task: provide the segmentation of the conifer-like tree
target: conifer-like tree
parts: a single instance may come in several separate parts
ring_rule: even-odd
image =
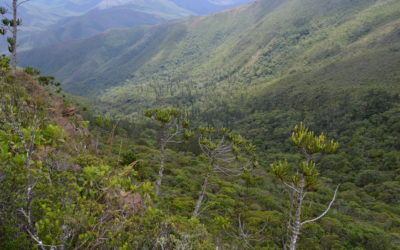
[[[200,213],[200,209],[206,193],[209,182],[209,178],[214,174],[222,174],[228,176],[238,176],[250,169],[257,164],[254,160],[254,155],[253,153],[255,146],[247,142],[242,136],[231,133],[226,129],[224,128],[219,131],[210,127],[199,127],[200,136],[198,140],[199,146],[208,164],[207,170],[205,173],[204,180],[192,216],[194,217],[198,217]]]
[[[187,137],[190,136],[190,132],[187,129],[189,125],[188,121],[184,119],[181,113],[178,109],[170,108],[156,108],[154,109],[150,109],[145,111],[144,115],[157,123],[159,129],[158,132],[158,144],[160,152],[160,165],[157,179],[155,185],[155,192],[156,196],[159,196],[162,182],[164,174],[166,155],[166,148],[168,144],[173,143],[181,143],[178,137],[183,135]]]
[[[276,162],[270,165],[272,171],[275,176],[280,179],[288,190],[291,197],[289,219],[287,228],[289,239],[289,243],[285,242],[284,247],[286,250],[288,244],[290,250],[296,250],[298,241],[302,226],[308,223],[314,222],[320,219],[327,214],[335,200],[339,185],[336,189],[332,198],[325,211],[318,216],[312,219],[302,220],[303,215],[302,210],[306,194],[318,185],[318,178],[320,174],[314,161],[325,154],[330,154],[335,152],[338,148],[339,144],[333,140],[327,140],[323,134],[317,136],[301,124],[300,126],[296,126],[292,135],[292,141],[306,160],[297,165],[292,167],[287,161]]]
[[[3,28],[1,31],[2,35],[6,33],[6,31],[10,31],[12,34],[12,36],[7,38],[8,45],[8,49],[11,54],[11,60],[13,71],[13,73],[16,73],[17,67],[17,40],[18,26],[22,25],[22,21],[18,16],[18,10],[21,5],[29,1],[30,0],[12,0],[11,6],[12,12],[12,17],[10,18],[3,18],[2,20]],[[1,8],[0,13],[2,15],[6,14],[6,10],[3,8]]]

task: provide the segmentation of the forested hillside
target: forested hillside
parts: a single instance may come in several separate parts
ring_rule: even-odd
[[[19,47],[23,50],[51,45],[70,40],[86,38],[100,33],[112,28],[120,28],[158,24],[166,21],[185,17],[194,14],[190,11],[180,7],[170,1],[166,0],[141,1],[135,0],[112,1],[92,0],[64,0],[60,1],[56,0],[44,0],[38,1],[30,1],[22,2],[20,11],[24,25],[22,29]]]
[[[101,95],[102,100],[108,101],[120,107],[127,103],[128,109],[122,108],[129,113],[134,112],[140,106],[150,105],[156,100],[153,85],[157,85],[166,99],[174,103],[178,100],[196,99],[184,104],[190,105],[202,102],[202,95],[209,101],[211,89],[213,93],[241,90],[252,85],[254,89],[294,74],[320,69],[339,60],[353,59],[380,53],[389,50],[393,59],[399,45],[398,30],[399,3],[395,1],[343,1],[326,3],[318,0],[308,1],[286,1],[263,0],[250,5],[210,16],[169,23],[147,28],[137,28],[111,32],[85,40],[31,51],[21,56],[22,64],[41,68],[45,73],[54,75],[64,82],[64,89],[80,95]],[[367,69],[358,75],[367,78],[372,75]],[[365,65],[375,66],[375,62],[368,60]],[[129,105],[134,101],[137,105]],[[41,55],[46,51],[46,57]]]
[[[258,0],[253,3],[207,16],[169,22],[154,26],[115,30],[85,39],[21,53],[22,65],[40,68],[44,74],[55,75],[69,95],[64,95],[51,78],[41,77],[29,67],[15,75],[10,73],[5,59],[1,78],[0,155],[0,180],[5,191],[0,196],[0,229],[0,243],[11,249],[27,248],[112,249],[362,249],[374,250],[400,249],[400,2],[393,0]]]
[[[284,179],[303,157],[295,148],[303,149],[316,160],[318,171],[313,163],[306,168],[300,162],[302,176],[307,178],[307,197],[301,218],[303,222],[318,215],[325,215],[316,223],[310,223],[303,227],[298,245],[298,249],[398,249],[399,235],[399,181],[398,177],[399,153],[399,117],[398,96],[386,95],[379,91],[369,93],[364,104],[353,103],[342,110],[348,117],[343,120],[348,125],[331,128],[321,121],[315,120],[317,112],[307,112],[307,119],[301,116],[297,104],[289,110],[281,108],[279,98],[269,97],[276,105],[267,105],[266,112],[250,116],[237,125],[251,135],[256,135],[256,143],[265,146],[254,151],[251,141],[225,129],[215,130],[210,127],[201,127],[180,118],[185,114],[176,109],[150,109],[142,116],[154,119],[139,125],[98,115],[82,107],[81,111],[62,95],[52,80],[28,69],[15,75],[1,76],[1,95],[0,138],[1,146],[0,181],[2,188],[0,199],[0,245],[5,249],[108,249],[112,248],[141,249],[280,249],[289,242],[291,229],[287,225],[293,203],[286,194],[282,195],[283,187],[277,179]],[[301,118],[318,130],[327,129],[329,137],[338,137],[339,143],[317,136],[301,127],[296,127],[291,140],[289,127]],[[293,101],[285,101],[287,107],[294,105]],[[297,184],[289,174],[289,183]],[[164,172],[159,183],[161,165]],[[80,111],[90,122],[83,120]],[[320,151],[327,155],[317,157]]]

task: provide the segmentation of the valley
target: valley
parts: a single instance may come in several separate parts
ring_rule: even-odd
[[[4,73],[0,78],[0,183],[7,191],[0,195],[0,215],[7,219],[0,223],[0,243],[10,249],[99,249],[334,249],[398,250],[400,242],[400,2],[396,0],[337,0],[173,1],[163,0],[77,1],[54,1],[51,6],[76,13],[62,17],[44,29],[31,31],[26,49],[18,53],[20,70],[13,75],[5,56],[0,64]],[[33,210],[32,214],[16,215],[12,212]],[[47,244],[41,246],[36,237]]]

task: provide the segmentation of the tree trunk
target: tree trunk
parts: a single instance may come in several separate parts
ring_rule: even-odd
[[[299,193],[298,191],[296,198],[295,203],[294,202],[296,212],[295,213],[294,223],[293,223],[291,231],[292,231],[291,236],[290,245],[289,249],[292,250],[296,250],[297,246],[298,236],[299,238],[301,227],[301,213],[302,205],[304,198],[304,193],[305,181],[304,177],[303,177],[298,188]]]
[[[165,166],[164,168],[165,162],[165,146],[163,145],[161,145],[160,150],[160,166],[158,174],[158,176],[155,187],[156,188],[155,193],[155,195],[158,197],[160,195],[160,191],[163,177],[163,173]]]
[[[16,73],[17,69],[17,26],[18,28],[17,21],[18,21],[17,14],[17,4],[18,0],[13,0],[12,6],[13,10],[13,27],[12,29],[13,43],[11,54],[12,52],[12,61],[13,73]]]
[[[196,202],[195,210],[194,211],[192,216],[194,217],[198,217],[200,208],[202,204],[202,202],[204,198],[206,190],[208,183],[208,176],[206,176],[203,184],[197,201]]]

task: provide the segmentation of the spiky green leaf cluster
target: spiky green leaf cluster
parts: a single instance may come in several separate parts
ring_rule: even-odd
[[[338,149],[339,144],[333,140],[327,140],[323,133],[318,136],[317,137],[313,131],[311,131],[301,123],[302,124],[296,126],[292,135],[292,140],[295,145],[300,149],[304,151],[303,153],[306,153],[311,155],[322,152],[327,153],[333,153]]]
[[[277,178],[281,180],[285,180],[287,178],[289,171],[289,166],[287,161],[286,160],[284,161],[275,161],[274,163],[270,164],[270,168],[272,172]]]
[[[160,122],[161,126],[166,126],[164,125],[170,122],[174,119],[178,119],[180,117],[180,113],[178,109],[170,108],[156,108],[154,109],[149,109],[144,112],[144,115],[149,118],[153,119],[159,122]]]
[[[292,134],[292,140],[296,146],[301,152],[306,159],[298,164],[299,165],[292,166],[286,161],[279,161],[269,165],[273,174],[279,179],[286,182],[289,182],[295,186],[300,184],[300,180],[304,179],[306,189],[314,189],[318,184],[318,177],[320,174],[317,168],[317,164],[314,160],[314,155],[318,153],[332,153],[336,151],[339,145],[338,143],[333,140],[328,141],[324,135],[315,136],[314,132],[310,130],[301,123],[300,125],[296,125]]]

